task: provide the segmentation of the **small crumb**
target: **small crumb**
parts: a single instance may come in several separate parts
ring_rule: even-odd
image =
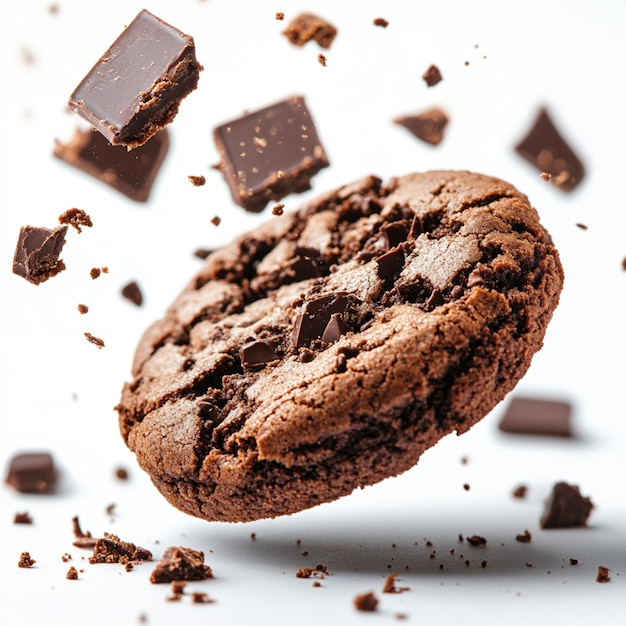
[[[321,48],[329,49],[337,33],[337,28],[322,18],[312,14],[306,13],[302,13],[295,17],[287,26],[283,33],[291,43],[297,46],[302,46],[312,40],[316,42]]]
[[[426,71],[422,76],[428,87],[433,87],[444,79],[438,67],[433,64]]]
[[[596,582],[601,583],[607,583],[611,581],[610,573],[610,569],[604,566],[599,566],[597,573]]]
[[[532,537],[530,533],[527,529],[521,534],[517,534],[516,537],[516,541],[523,543],[530,543],[532,538]]]
[[[278,216],[283,215],[284,211],[284,206],[286,206],[282,203],[275,205],[272,209],[272,214],[276,216]]]
[[[19,512],[15,514],[13,522],[15,524],[33,524],[33,519],[28,512]]]
[[[121,295],[127,300],[139,308],[143,303],[143,295],[141,290],[138,284],[134,279],[125,284],[121,289]]]
[[[18,567],[23,568],[29,568],[33,566],[36,562],[33,558],[32,560],[30,553],[26,551],[21,553],[20,558],[18,562]]]
[[[256,540],[256,533],[252,532],[250,535],[251,540]]]
[[[381,17],[378,17],[373,20],[373,24],[380,27],[385,28],[388,26],[389,22],[385,19]]]
[[[626,257],[624,257],[622,261],[622,270],[626,271]]]
[[[193,254],[198,258],[204,260],[215,250],[203,248],[199,248],[195,250]]]
[[[89,308],[87,305],[80,303],[79,303],[77,307],[78,312],[82,315],[87,314],[89,310]]]
[[[467,465],[469,461],[468,457],[467,456],[463,456],[462,458],[461,456],[461,464],[463,465]]]
[[[173,593],[182,595],[187,584],[185,581],[179,580],[175,580],[171,582],[171,588]]]
[[[470,489],[470,485],[467,483],[466,482],[463,486],[463,489],[467,491],[471,490]]]
[[[469,66],[470,62],[466,60],[464,63],[465,66]]]
[[[59,12],[59,6],[56,4],[51,4],[48,9],[50,14],[55,15]]]
[[[408,619],[408,614],[404,613],[396,613],[394,616],[396,620],[403,621]]]
[[[322,586],[320,582],[316,580],[316,581],[313,582],[312,586],[315,587],[320,587]]]
[[[586,224],[582,223],[576,223],[576,225],[579,229],[583,230],[587,230],[588,228],[588,226]]]
[[[546,172],[541,172],[540,175],[541,179],[547,182],[550,182],[552,178],[552,176],[550,173]]]
[[[66,579],[71,580],[77,580],[78,578],[78,573],[77,569],[73,566],[72,567],[71,565],[66,574]]]
[[[320,53],[319,55],[318,53],[318,61],[320,64],[321,65],[325,67],[327,66],[327,60],[326,56]]]
[[[527,494],[528,489],[527,486],[523,484],[518,486],[513,490],[512,495],[514,498],[521,499],[525,498]]]
[[[204,604],[213,603],[215,600],[210,599],[207,593],[203,592],[193,592],[191,596],[192,603],[197,604]]]
[[[409,587],[397,587],[396,584],[397,574],[390,574],[386,579],[383,588],[382,592],[387,594],[400,593],[411,590]]]
[[[527,568],[532,568],[535,566],[532,563],[528,562],[526,562],[525,565]]]
[[[191,183],[193,186],[197,187],[205,185],[206,181],[206,180],[205,176],[201,175],[190,175],[189,174],[188,179]]]
[[[124,481],[128,480],[129,476],[129,474],[126,468],[122,467],[118,467],[115,471],[115,477],[119,480]]]
[[[487,542],[487,540],[483,537],[478,535],[475,535],[471,536],[466,538],[466,539],[468,543],[473,546],[485,546]]]
[[[579,560],[575,558],[571,558],[569,559],[570,565],[575,566],[579,564]]]
[[[90,271],[90,275],[93,280],[97,279],[101,274],[101,269],[99,268],[93,267]]]
[[[481,563],[481,568],[483,568],[483,569],[487,567],[488,563],[488,561],[487,560],[483,560]]]
[[[354,606],[358,611],[371,612],[376,611],[378,603],[378,600],[374,593],[368,592],[363,594],[357,595],[354,599]]]
[[[276,12],[275,17],[276,20],[280,21],[284,20],[284,16],[285,17],[283,12]]]
[[[77,208],[70,208],[58,217],[59,223],[69,225],[76,229],[78,233],[82,233],[82,227],[86,227],[91,228],[93,225],[91,218],[85,211]]]
[[[219,226],[221,222],[221,218],[219,216],[215,216],[211,219],[211,223],[215,226]]]
[[[72,560],[72,556],[68,553],[67,552],[62,555],[61,560],[62,562],[66,563]]]
[[[89,342],[95,345],[99,349],[103,348],[105,345],[104,341],[102,339],[95,336],[88,332],[85,332],[84,335]]]
[[[27,48],[22,48],[21,52],[22,58],[23,63],[27,65],[31,65],[35,63],[35,57],[32,51]]]
[[[115,503],[111,503],[106,507],[105,512],[109,515],[114,515],[116,506]]]

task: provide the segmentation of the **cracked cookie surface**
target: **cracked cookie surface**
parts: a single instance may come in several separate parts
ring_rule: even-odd
[[[245,521],[293,513],[339,497],[413,467],[423,452],[448,433],[465,431],[482,418],[517,384],[539,348],[562,289],[563,273],[557,251],[526,197],[505,181],[471,172],[433,171],[383,181],[372,175],[311,201],[296,212],[277,217],[212,254],[160,320],[151,325],[140,341],[133,364],[133,380],[125,385],[117,408],[122,436],[160,492],[180,510],[206,520]]]

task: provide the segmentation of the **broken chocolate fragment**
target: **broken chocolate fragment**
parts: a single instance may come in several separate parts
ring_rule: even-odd
[[[385,28],[387,27],[389,23],[386,19],[381,17],[378,17],[373,20],[373,25]]]
[[[99,131],[113,145],[122,145],[132,148],[145,143],[176,116],[181,100],[196,88],[202,67],[196,60],[194,39],[183,33],[144,9],[131,22],[80,83],[69,99],[69,107]]]
[[[548,174],[551,182],[564,191],[571,191],[582,181],[585,171],[583,164],[557,129],[546,108],[541,108],[527,134],[515,147],[516,152],[537,168],[542,174]]]
[[[25,524],[29,525],[33,524],[33,519],[28,512],[19,512],[14,515],[13,524]]]
[[[341,313],[333,313],[325,328],[321,338],[323,342],[331,344],[338,340],[343,335],[349,332],[350,328],[343,320]]]
[[[540,522],[541,527],[544,529],[578,527],[586,526],[588,519],[593,508],[590,498],[581,495],[578,487],[564,482],[558,482],[553,487],[552,493],[546,503],[544,512]]]
[[[220,170],[229,186],[233,200],[252,213],[261,211],[271,199],[277,201],[291,193],[301,192],[309,189],[311,177],[330,164],[318,137],[313,120],[302,96],[295,96],[221,125],[214,129],[214,140],[220,155]]]
[[[132,543],[123,541],[116,535],[105,532],[103,537],[97,539],[94,547],[93,554],[89,559],[89,563],[93,564],[106,563],[117,563],[126,564],[135,561],[148,561],[152,560],[152,553],[144,548],[139,547]]]
[[[346,312],[355,300],[354,296],[342,291],[319,296],[305,303],[302,312],[297,315],[293,329],[293,343],[296,348],[308,345],[314,340],[322,337],[333,314]]]
[[[271,344],[265,341],[255,340],[243,344],[239,351],[241,362],[244,367],[253,367],[266,364],[279,358]]]
[[[197,187],[205,185],[206,181],[206,177],[202,175],[189,175],[188,178],[192,185]]]
[[[130,302],[138,307],[142,305],[143,301],[143,295],[139,286],[136,281],[131,281],[122,287],[121,291],[121,295]]]
[[[422,76],[428,87],[431,87],[439,83],[443,78],[441,73],[438,67],[433,64],[426,71]]]
[[[398,273],[403,269],[405,259],[404,252],[401,247],[396,247],[377,258],[375,260],[377,264],[377,272],[379,277],[386,282],[391,282]]]
[[[130,152],[122,146],[113,146],[101,134],[90,129],[86,130],[77,129],[71,140],[67,143],[56,142],[53,151],[53,155],[68,164],[84,172],[137,202],[147,201],[155,180],[169,148],[169,136],[166,129],[154,135],[150,141]]]
[[[175,581],[193,581],[209,579],[213,576],[211,568],[204,563],[204,553],[190,548],[173,546],[166,549],[162,557],[150,575],[150,581],[153,583],[165,583]]]
[[[33,558],[32,560],[30,553],[25,551],[20,554],[20,558],[18,562],[18,567],[23,568],[29,568],[33,566],[36,562]]]
[[[312,40],[316,41],[321,47],[328,49],[331,45],[337,33],[337,29],[331,24],[322,18],[312,14],[306,13],[302,13],[295,17],[289,24],[283,33],[291,43],[298,46],[302,46]]]
[[[69,225],[75,228],[79,234],[82,232],[82,227],[86,227],[91,228],[93,225],[91,218],[84,210],[76,208],[69,209],[59,216],[59,223]]]
[[[376,611],[378,604],[378,600],[376,596],[373,592],[368,592],[363,594],[357,595],[354,599],[354,606],[356,610],[360,611],[369,612]]]
[[[572,437],[571,419],[572,407],[568,402],[522,396],[513,396],[510,400],[499,424],[499,428],[504,432],[517,434],[540,435],[566,437]]]
[[[57,472],[52,455],[47,452],[28,452],[15,455],[10,462],[5,482],[20,493],[45,494],[52,493],[56,487],[57,479]]]
[[[12,269],[14,273],[24,278],[33,284],[38,285],[61,272],[65,269],[65,263],[58,258],[63,248],[68,227],[66,225],[51,229],[41,227],[25,226],[21,227],[14,256]]]
[[[97,337],[92,334],[88,332],[85,332],[84,335],[88,342],[94,345],[99,349],[101,349],[105,346],[105,342],[101,338]]]
[[[604,566],[599,566],[597,571],[596,582],[601,583],[607,583],[611,581],[610,569]]]
[[[429,144],[434,145],[440,144],[444,137],[444,132],[449,120],[447,115],[440,108],[432,108],[422,113],[398,117],[392,121],[397,124],[402,126],[419,139]]]
[[[77,569],[73,566],[72,567],[71,565],[66,574],[66,579],[71,580],[77,580],[78,578],[78,573]]]

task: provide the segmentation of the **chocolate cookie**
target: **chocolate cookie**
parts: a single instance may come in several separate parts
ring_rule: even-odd
[[[243,521],[288,514],[329,501],[413,467],[422,453],[448,433],[466,431],[490,411],[523,376],[542,341],[562,287],[563,273],[557,252],[527,198],[506,182],[470,172],[439,171],[403,176],[384,184],[373,175],[320,197],[294,213],[273,218],[263,226],[208,256],[202,269],[170,307],[164,318],[151,326],[140,341],[133,365],[133,382],[125,384],[118,410],[122,437],[164,496],[182,511],[208,520]]]

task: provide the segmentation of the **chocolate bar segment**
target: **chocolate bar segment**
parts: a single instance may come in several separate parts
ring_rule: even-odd
[[[33,284],[38,285],[59,273],[65,269],[65,264],[59,257],[63,248],[68,227],[64,225],[53,229],[43,227],[25,226],[21,227],[14,256],[12,271]]]
[[[510,400],[499,424],[499,428],[504,432],[518,434],[554,436],[569,438],[573,436],[571,421],[572,407],[570,403],[557,400],[519,396],[513,396]]]
[[[77,129],[71,140],[67,143],[56,142],[53,152],[54,156],[97,179],[138,202],[144,202],[148,200],[152,187],[169,148],[169,136],[166,128],[159,132],[149,142],[130,151],[122,146],[113,146],[99,132]]]
[[[47,452],[28,452],[15,455],[10,462],[5,482],[19,492],[23,493],[46,494],[54,491],[57,480],[57,472],[52,455]]]
[[[146,10],[142,10],[98,61],[73,92],[69,100],[69,107],[93,126],[113,145],[124,145],[130,148],[142,145],[160,129],[173,120],[178,111],[180,101],[196,88],[202,67],[196,60],[194,40]]]
[[[278,200],[291,193],[304,191],[310,188],[310,179],[330,163],[321,144],[312,118],[303,97],[295,96],[218,126],[214,131],[214,140],[220,155],[220,168],[230,188],[231,194],[235,202],[251,212],[261,211],[270,200]]]

